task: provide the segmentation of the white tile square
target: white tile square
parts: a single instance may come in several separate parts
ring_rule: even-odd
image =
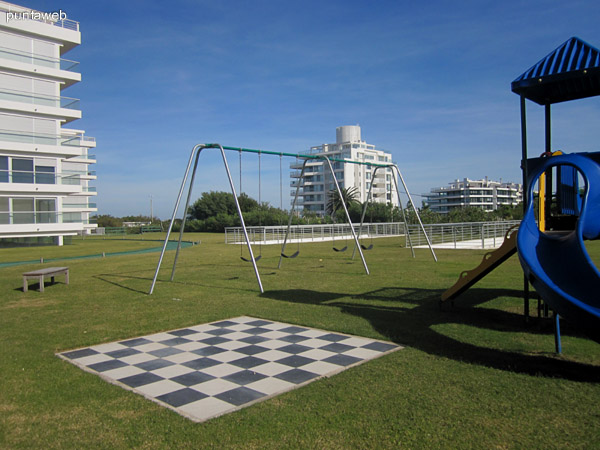
[[[170,339],[177,338],[175,337],[177,336],[166,333],[159,333],[151,335],[147,336],[144,336],[145,339],[155,342],[164,341]]]
[[[179,408],[178,409],[200,421],[226,413],[228,411],[236,409],[236,407],[228,403],[213,397],[208,397],[185,405]]]
[[[256,355],[258,357],[265,360],[270,361],[275,361],[291,356],[291,354],[277,350],[270,350],[266,351]]]
[[[352,337],[340,342],[346,345],[357,347],[361,347],[368,344],[373,342],[373,340],[364,338]]]
[[[68,360],[80,365],[87,366],[93,364],[115,359],[101,353],[85,357],[79,358],[72,360]]]
[[[313,338],[317,338],[330,333],[329,332],[325,332],[318,330],[313,329],[309,329],[296,334],[301,336]]]
[[[197,359],[198,359],[198,355],[193,353],[185,352],[181,352],[183,353],[179,353],[161,358],[178,364],[179,364],[191,361]]]
[[[145,371],[134,366],[127,366],[107,371],[101,372],[102,375],[116,380],[130,376],[137,375],[145,372]]]
[[[265,341],[258,344],[262,347],[268,348],[271,349],[275,349],[289,345],[291,344],[288,342],[277,340],[268,340],[270,341]]]
[[[280,393],[291,389],[295,387],[296,385],[292,383],[282,380],[275,378],[266,378],[246,385],[246,387],[263,393],[269,395]]]
[[[212,336],[214,336],[209,334],[201,332],[196,333],[183,336],[183,338],[193,341],[199,341],[207,338]]]
[[[206,347],[209,345],[198,342],[192,342],[183,344],[177,346],[177,350],[178,349],[188,352],[202,348]]]
[[[218,328],[218,327],[208,324],[203,324],[194,326],[187,328],[191,330],[200,333],[205,333],[208,331],[214,330]]]
[[[90,347],[94,350],[101,353],[106,353],[119,350],[127,349],[131,348],[115,342],[111,343],[101,344],[96,346]]]
[[[224,364],[217,365],[204,369],[202,372],[215,377],[224,377],[234,373],[236,373],[246,369],[244,369],[239,367],[224,363]]]
[[[189,387],[193,389],[210,396],[218,395],[219,394],[239,387],[239,385],[220,378],[218,378],[193,386]]]
[[[320,375],[324,375],[331,374],[344,369],[339,366],[322,361],[317,361],[312,363],[311,363],[301,367],[301,369]]]
[[[344,352],[343,351],[343,355],[346,355],[362,359],[371,359],[381,355],[383,353],[376,351],[363,348],[357,348]]]
[[[224,349],[229,350],[233,350],[244,347],[248,346],[248,344],[244,342],[234,341],[229,341],[218,344],[214,346]]]
[[[260,336],[268,339],[272,339],[274,340],[279,339],[286,336],[289,336],[289,333],[285,333],[280,331],[274,330],[275,331],[271,331],[261,334],[260,335]]]
[[[168,380],[163,380],[153,383],[141,386],[135,388],[135,391],[138,391],[148,396],[152,397],[156,397],[172,392],[176,391],[181,389],[181,384]]]
[[[327,351],[318,349],[312,349],[301,353],[298,355],[317,360],[322,360],[328,358],[337,354],[337,353]]]
[[[253,335],[239,331],[235,331],[237,332],[230,333],[223,336],[224,337],[228,339],[235,340],[239,340],[247,338],[253,336]]]
[[[323,340],[316,338],[312,338],[304,341],[299,342],[300,345],[302,345],[313,348],[319,348],[333,343],[330,341]]]
[[[264,364],[251,368],[252,371],[271,377],[279,374],[283,373],[292,369],[291,367],[286,365],[273,362],[268,363]]]
[[[121,358],[120,359],[121,361],[131,365],[133,365],[152,360],[156,359],[156,357],[152,355],[145,353],[139,353],[133,355]]]
[[[154,342],[151,343],[142,345],[136,347],[136,350],[147,353],[153,351],[165,348],[167,347],[165,345]]]
[[[229,327],[228,328],[228,329],[233,330],[237,332],[242,332],[249,329],[254,328],[253,326],[244,323],[240,323],[240,324],[233,325]]]
[[[225,363],[226,363],[240,359],[249,356],[241,353],[239,353],[232,351],[226,351],[228,352],[224,352],[213,355],[210,356],[211,359]]]
[[[171,378],[188,373],[193,372],[194,369],[179,365],[173,365],[165,367],[159,369],[151,371],[158,376],[165,378]]]

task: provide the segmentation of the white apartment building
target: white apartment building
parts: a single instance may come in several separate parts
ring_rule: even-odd
[[[477,207],[487,211],[493,211],[504,205],[514,206],[522,202],[522,184],[508,183],[500,181],[492,181],[487,178],[480,180],[471,180],[467,178],[449,183],[449,187],[432,188],[428,194],[423,194],[424,200],[424,204],[429,206],[433,212],[445,214],[449,213],[452,209],[466,207]]]
[[[375,166],[344,163],[339,160],[331,163],[336,177],[341,189],[353,187],[358,188],[358,201],[363,202],[368,200],[379,203],[392,203],[394,207],[398,205],[398,196],[392,178],[393,174],[390,168],[379,168],[375,173]],[[301,184],[295,209],[300,213],[314,212],[319,216],[325,216],[330,191],[335,190],[335,185],[326,161],[320,160],[309,160],[306,166],[303,179],[300,178],[303,160],[290,165],[291,171],[292,203],[298,184]],[[361,139],[361,130],[359,126],[342,126],[336,128],[336,142],[313,147],[303,154],[312,155],[324,155],[330,158],[380,164],[392,164],[392,155],[381,150],[377,150],[374,145],[368,144]],[[372,184],[372,199],[368,199],[368,194]]]
[[[90,214],[98,210],[93,200],[97,190],[89,184],[96,176],[89,166],[97,161],[89,151],[95,147],[95,139],[85,136],[85,131],[64,127],[82,116],[78,100],[63,96],[62,91],[81,80],[78,63],[62,57],[81,42],[79,23],[66,18],[65,12],[43,13],[0,1],[0,246],[47,244],[63,245],[63,237],[89,232],[97,226],[90,221]]]

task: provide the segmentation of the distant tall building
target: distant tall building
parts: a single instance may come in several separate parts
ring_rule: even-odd
[[[445,214],[449,213],[452,209],[470,206],[480,208],[486,211],[493,211],[504,205],[514,206],[522,202],[522,185],[514,183],[504,183],[500,181],[493,181],[487,178],[480,180],[471,180],[465,177],[462,181],[457,179],[446,187],[432,188],[429,194],[423,194],[425,204],[434,212]]]
[[[97,211],[95,203],[90,202],[97,190],[88,183],[97,177],[88,167],[97,161],[89,152],[96,144],[94,139],[84,135],[84,131],[62,127],[81,117],[79,100],[62,96],[62,91],[81,80],[78,62],[63,59],[63,55],[81,43],[79,23],[66,18],[66,12],[45,13],[0,1],[0,247],[18,244],[40,244],[44,243],[62,245],[64,236],[87,233],[97,225],[90,222],[90,213]]]
[[[291,195],[294,196],[296,186],[301,185],[296,210],[302,213],[311,212],[323,217],[326,213],[326,208],[329,198],[329,192],[335,189],[335,184],[326,162],[321,160],[309,160],[305,170],[304,179],[300,180],[300,176],[303,162],[294,163],[290,165],[291,171]],[[335,175],[341,188],[357,187],[359,202],[366,202],[368,193],[372,183],[372,201],[379,203],[392,203],[394,207],[398,205],[398,198],[392,178],[392,169],[380,168],[373,178],[374,166],[343,163],[344,162],[332,162]],[[304,154],[313,155],[325,155],[331,158],[383,164],[392,164],[392,155],[381,150],[377,150],[374,145],[368,144],[361,139],[361,130],[359,126],[341,126],[336,129],[336,143],[312,147]]]

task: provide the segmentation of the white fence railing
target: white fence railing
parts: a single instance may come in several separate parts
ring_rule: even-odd
[[[469,248],[496,248],[501,244],[507,231],[514,226],[518,225],[521,221],[496,221],[492,222],[480,222],[441,224],[425,224],[424,228],[433,246],[444,246],[448,248],[464,248],[467,243]],[[311,242],[330,241],[338,239],[350,239],[352,235],[348,224],[327,224],[323,225],[292,225],[287,242]],[[405,225],[402,221],[393,223],[365,223],[360,231],[361,238],[401,236],[405,237],[405,246],[409,245],[406,236],[406,228],[408,228],[412,245],[416,247],[427,245],[427,241],[419,225]],[[282,244],[286,234],[287,226],[251,226],[247,228],[250,241],[254,243],[271,244]],[[232,244],[245,243],[242,227],[227,227],[225,231],[225,243]],[[353,224],[355,232],[359,233],[360,224]]]
[[[348,224],[325,224],[323,225],[292,225],[290,231],[288,242],[311,242],[330,241],[336,239],[352,238],[352,233]],[[284,241],[287,229],[287,226],[253,226],[247,227],[248,235],[251,242],[266,244],[280,244]],[[383,223],[363,224],[362,228],[360,232],[361,237],[370,238],[397,236],[405,235],[405,226],[403,222],[397,222],[395,223]],[[225,243],[232,244],[237,244],[245,242],[245,238],[241,227],[229,227],[225,229]],[[360,224],[353,224],[354,230],[358,235]]]
[[[462,243],[469,242],[469,247],[488,248],[495,248],[500,245],[507,231],[511,228],[521,223],[518,220],[514,221],[474,222],[445,224],[424,224],[425,231],[433,246],[439,246],[443,244],[450,248],[460,248]],[[423,246],[427,245],[427,241],[422,231],[418,225],[408,225],[412,246]]]

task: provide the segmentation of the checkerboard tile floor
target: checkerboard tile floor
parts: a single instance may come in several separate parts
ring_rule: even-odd
[[[303,385],[324,376],[329,376],[368,360],[402,348],[396,344],[255,318],[245,316],[117,342],[99,345],[57,354],[62,358],[121,387],[140,394],[193,420],[199,422],[233,411]]]

